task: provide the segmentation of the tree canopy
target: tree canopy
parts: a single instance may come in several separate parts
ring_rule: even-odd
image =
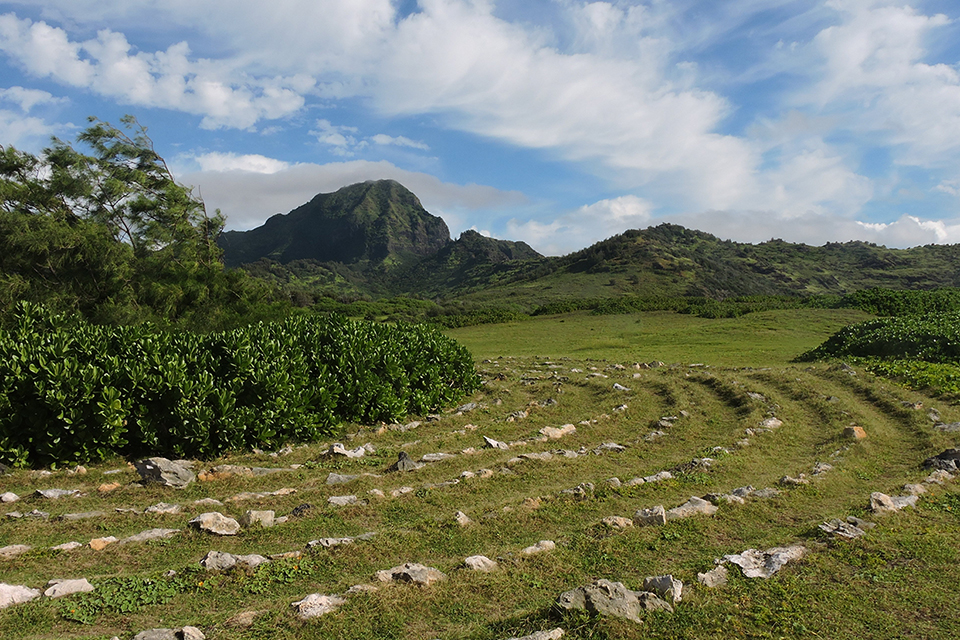
[[[190,187],[179,184],[143,128],[133,116],[125,116],[121,128],[91,117],[90,126],[77,136],[77,146],[56,138],[37,156],[0,144],[0,313],[6,314],[20,300],[41,302],[59,311],[75,311],[97,323],[128,324],[146,320],[208,329],[221,328],[283,306],[277,293],[239,271],[225,271],[217,241],[225,220],[218,210],[212,216]]]

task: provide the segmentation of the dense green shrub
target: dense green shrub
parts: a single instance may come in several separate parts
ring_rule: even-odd
[[[341,420],[369,422],[425,413],[460,399],[479,385],[469,351],[430,327],[353,322],[342,317],[293,317],[277,323],[261,323],[237,330],[202,335],[161,331],[147,325],[110,328],[52,314],[38,305],[20,303],[9,327],[0,331],[0,461],[22,465],[94,461],[112,454],[134,455],[157,454],[179,457],[211,457],[233,449],[276,446],[288,441],[309,441],[332,432]]]
[[[844,327],[817,348],[799,356],[797,360],[809,360],[833,357],[870,357],[894,359],[914,359],[937,363],[960,362],[960,313],[944,313],[925,317],[909,316],[876,319]]]
[[[844,297],[844,306],[848,306],[881,316],[901,316],[960,311],[960,289],[952,288],[943,288],[931,290],[898,290],[875,288],[855,292]]]

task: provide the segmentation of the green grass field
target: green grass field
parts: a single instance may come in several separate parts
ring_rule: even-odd
[[[667,313],[609,316],[575,314],[448,331],[473,351],[486,384],[469,400],[481,406],[465,414],[449,412],[406,431],[382,425],[349,425],[341,441],[351,448],[370,442],[376,452],[351,461],[322,456],[332,441],[297,448],[289,455],[245,454],[197,463],[199,469],[225,463],[287,470],[258,478],[228,478],[196,483],[182,490],[138,486],[138,477],[121,459],[90,467],[86,476],[57,472],[42,478],[23,469],[0,477],[0,489],[23,496],[3,511],[47,511],[50,519],[0,519],[0,545],[29,544],[34,550],[0,562],[0,582],[40,588],[51,578],[87,578],[106,594],[112,578],[126,578],[123,592],[91,604],[91,597],[44,598],[0,610],[0,638],[130,638],[142,629],[193,625],[213,639],[346,639],[421,638],[500,640],[560,627],[573,639],[722,638],[953,638],[960,634],[960,545],[960,481],[930,486],[915,507],[888,516],[869,513],[870,492],[901,493],[903,485],[926,479],[922,460],[958,443],[958,434],[936,431],[927,412],[937,408],[943,422],[960,421],[960,408],[865,373],[822,363],[790,363],[842,326],[869,317],[856,311],[801,310],[759,313],[732,320],[709,320]],[[559,593],[604,577],[639,590],[645,576],[672,574],[686,585],[674,612],[646,614],[642,623],[563,612],[553,606]],[[674,521],[660,527],[609,529],[601,520],[661,504],[670,509],[693,497],[747,486],[779,489],[779,495],[720,505],[717,514]],[[448,578],[428,587],[400,584],[349,594],[340,610],[304,623],[289,605],[312,593],[343,594],[354,585],[372,584],[375,571],[414,561],[442,570]],[[802,543],[809,553],[766,580],[746,578],[731,564],[729,584],[709,590],[696,580],[725,554]],[[220,538],[187,529],[191,517],[212,509],[237,518],[248,509],[271,509],[284,516],[305,502],[314,508],[282,525]],[[203,572],[196,564],[209,550],[266,555],[302,550],[302,557],[275,560],[254,571]],[[108,536],[122,538],[155,527],[183,529],[168,541],[50,552],[53,545]],[[843,542],[818,530],[820,522],[857,515],[878,524],[862,538]],[[402,450],[415,459],[442,451],[451,457],[405,474],[385,473]],[[329,549],[304,549],[309,540],[371,532],[375,538]],[[30,497],[32,490],[51,488],[79,489],[84,496],[53,501]],[[465,569],[463,559],[479,553],[499,562],[496,572],[480,573]],[[549,442],[535,442],[541,428],[575,424],[577,432]],[[240,492],[264,492],[293,488],[297,493],[230,502]],[[523,558],[520,550],[541,540],[555,541],[555,550]],[[628,486],[626,481],[672,469],[672,480]],[[144,508],[162,502],[180,504],[179,514],[144,514]],[[746,434],[773,414],[784,424],[767,433]],[[559,493],[585,482],[596,486],[583,500]],[[851,423],[865,428],[867,439],[852,442],[841,435]],[[57,520],[58,515],[98,510],[105,515],[87,520]],[[345,485],[326,485],[330,472],[362,476]],[[355,494],[364,504],[336,507],[327,498]],[[807,486],[783,487],[781,477],[810,475]],[[482,436],[513,444],[509,450],[485,448]],[[622,452],[591,453],[610,441],[626,447]],[[235,615],[258,611],[250,626],[237,625]],[[635,369],[633,362],[665,361],[664,368]],[[822,461],[834,468],[814,478],[811,470]],[[115,480],[122,486],[102,495],[97,486]],[[521,458],[521,454],[554,452],[549,460]],[[221,500],[223,507],[194,504],[204,497]],[[453,516],[463,511],[473,522],[461,527]],[[677,416],[670,427],[657,426],[663,416]],[[708,466],[689,464],[704,456],[714,459]],[[556,451],[584,452],[573,459]],[[163,572],[178,571],[175,585]]]

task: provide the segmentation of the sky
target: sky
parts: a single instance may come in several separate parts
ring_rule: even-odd
[[[394,178],[415,193],[428,211],[443,218],[455,237],[468,228],[502,239],[525,241],[545,255],[563,255],[629,229],[670,222],[746,243],[780,239],[811,244],[862,240],[893,247],[960,242],[960,2],[953,0],[666,0],[590,2],[567,0],[0,0],[0,144],[38,154],[54,136],[71,141],[92,116],[117,124],[124,114],[135,115],[179,179],[227,217],[227,229],[250,229],[321,194],[364,180]]]

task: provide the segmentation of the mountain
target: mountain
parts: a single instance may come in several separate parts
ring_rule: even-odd
[[[307,203],[286,214],[277,214],[268,219],[264,225],[253,230],[224,232],[219,240],[228,266],[237,266],[266,258],[285,264],[297,260],[311,260],[355,265],[363,270],[372,269],[391,270],[434,254],[451,242],[448,228],[442,219],[427,212],[415,195],[396,181],[380,180],[350,185],[333,193],[319,194]]]

